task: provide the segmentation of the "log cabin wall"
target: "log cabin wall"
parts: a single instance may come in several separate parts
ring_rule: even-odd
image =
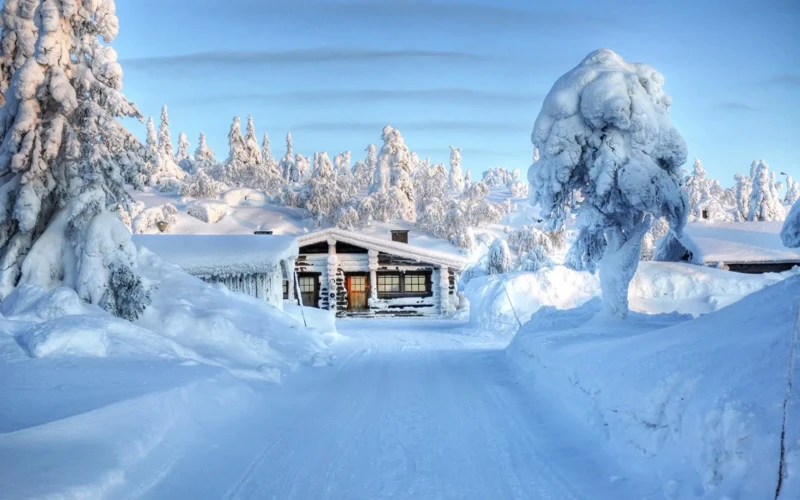
[[[300,254],[295,265],[297,273],[319,273],[319,308],[335,310],[337,317],[387,317],[410,316],[438,316],[453,312],[457,303],[455,283],[457,275],[455,270],[444,267],[444,274],[440,265],[420,262],[404,256],[389,254],[330,240],[300,248]],[[389,272],[403,280],[406,273],[425,274],[428,291],[419,293],[393,294],[381,293],[379,298],[377,277]],[[349,273],[367,274],[368,278],[369,293],[366,310],[352,311],[348,310],[347,282],[346,278]]]

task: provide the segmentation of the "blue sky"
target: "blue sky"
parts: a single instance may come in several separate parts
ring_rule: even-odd
[[[448,162],[450,144],[463,148],[464,166],[477,175],[494,165],[527,170],[531,155],[530,131],[551,84],[595,48],[610,48],[629,61],[646,62],[662,72],[673,101],[672,120],[689,145],[689,158],[700,156],[710,174],[731,186],[734,173],[747,171],[752,160],[764,157],[772,167],[800,176],[800,43],[800,4],[795,0],[738,1],[675,0],[654,5],[640,0],[535,2],[526,0],[141,0],[116,2],[122,30],[115,44],[125,71],[125,92],[145,114],[157,116],[163,102],[169,105],[173,141],[182,130],[194,145],[201,130],[221,158],[227,154],[227,134],[233,115],[254,115],[258,131],[269,132],[275,157],[284,154],[284,133],[292,131],[297,152],[327,151],[331,156],[349,149],[358,160],[369,142],[378,142],[383,124],[399,127],[411,149],[435,161]]]

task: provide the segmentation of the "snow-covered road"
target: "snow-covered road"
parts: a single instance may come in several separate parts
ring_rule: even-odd
[[[619,471],[591,442],[583,438],[517,381],[509,370],[502,344],[462,334],[458,324],[444,321],[361,320],[339,322],[339,331],[350,338],[339,344],[340,358],[331,368],[302,371],[276,389],[246,419],[213,429],[178,454],[168,467],[141,464],[140,477],[158,477],[128,494],[150,498],[301,499],[452,498],[500,499],[513,498],[623,498],[630,482],[612,480]]]

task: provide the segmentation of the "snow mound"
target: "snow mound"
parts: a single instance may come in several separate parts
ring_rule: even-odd
[[[192,204],[188,207],[187,212],[189,215],[204,222],[213,224],[218,222],[227,215],[228,206],[225,202],[209,201],[200,201]]]
[[[248,188],[238,188],[236,189],[232,189],[222,194],[221,197],[222,201],[229,206],[236,207],[261,207],[268,204],[270,200],[267,194],[261,191]]]
[[[601,294],[598,276],[585,272],[576,272],[561,265],[531,273],[515,273],[507,275],[484,276],[470,281],[464,289],[470,305],[470,320],[473,327],[506,335],[514,334],[522,323],[526,323],[536,311],[545,306],[567,309],[574,308]],[[676,312],[696,316],[718,310],[748,295],[797,273],[792,271],[759,275],[734,273],[711,268],[681,263],[641,262],[629,289],[630,306],[632,311],[654,314]]]
[[[132,220],[132,232],[135,234],[154,233],[159,231],[158,226],[159,223],[165,223],[169,226],[173,226],[177,220],[176,216],[178,212],[177,208],[172,204],[167,203],[166,205],[151,207],[144,210]]]
[[[788,415],[800,415],[800,392],[786,392],[800,293],[800,277],[795,276],[763,289],[730,306],[693,320],[676,314],[648,315],[633,312],[626,322],[600,314],[599,300],[591,301],[576,309],[560,310],[547,306],[536,313],[506,349],[511,362],[524,376],[555,397],[578,422],[604,438],[606,446],[626,463],[635,463],[657,472],[666,498],[774,498],[777,482],[784,399],[788,393]],[[786,471],[781,498],[800,498],[800,427],[791,423],[786,429]],[[794,364],[794,381],[798,380],[800,364]]]

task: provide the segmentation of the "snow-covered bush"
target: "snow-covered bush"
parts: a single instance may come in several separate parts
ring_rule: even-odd
[[[550,258],[548,250],[543,246],[539,245],[540,246],[535,246],[528,251],[519,255],[517,266],[518,270],[528,272],[537,272],[545,268],[552,267],[554,264],[553,260]]]
[[[509,187],[513,184],[519,182],[519,177],[520,173],[519,170],[511,170],[501,167],[496,167],[483,172],[482,180],[487,186],[494,187]]]
[[[161,177],[158,181],[156,187],[159,192],[166,193],[176,193],[180,191],[182,184],[180,181],[173,177]]]
[[[132,225],[132,232],[136,234],[141,234],[157,230],[158,223],[165,223],[171,226],[175,224],[178,211],[174,205],[169,204],[159,206],[151,207],[144,210],[134,218]]]
[[[332,223],[339,228],[351,230],[358,226],[360,220],[358,211],[352,206],[343,206],[337,210],[333,217]]]
[[[116,209],[117,214],[122,222],[128,229],[130,232],[132,229],[133,219],[146,209],[146,205],[142,202],[135,202],[130,204],[127,208],[122,204],[119,204]]]
[[[60,285],[74,288],[81,298],[126,317],[133,317],[147,305],[145,285],[135,279],[135,252],[131,253],[130,234],[114,212],[119,205],[128,210],[131,201],[124,184],[140,187],[145,167],[135,138],[117,119],[124,116],[143,120],[141,113],[122,93],[122,70],[115,51],[109,44],[115,39],[119,28],[114,1],[82,2],[78,13],[78,3],[59,0],[44,0],[37,9],[38,37],[33,54],[13,75],[0,116],[0,301],[19,284],[33,284],[48,289]],[[35,3],[28,1],[20,12],[26,16]],[[27,44],[31,39],[26,35],[18,41]],[[16,1],[3,4],[12,10]],[[120,276],[134,276],[129,280],[122,280]],[[88,280],[85,275],[97,272]],[[12,35],[4,29],[2,36]],[[11,47],[3,47],[4,55]]]
[[[207,223],[217,223],[227,215],[228,205],[222,202],[216,201],[204,201],[194,203],[188,207],[187,212],[190,216]]]
[[[509,184],[509,189],[510,195],[514,198],[527,198],[529,195],[529,186],[527,183],[520,181],[516,181]]]
[[[509,272],[512,268],[513,264],[511,254],[508,245],[505,240],[499,238],[494,240],[490,246],[487,256],[485,266],[488,274],[504,274]]]
[[[794,205],[791,208],[783,224],[780,235],[784,246],[792,248],[800,247],[800,201],[796,201]]]
[[[599,50],[590,54],[576,67],[558,80],[548,94],[535,124],[532,140],[541,153],[541,159],[530,167],[528,176],[534,201],[539,203],[553,228],[564,227],[572,192],[579,189],[584,199],[579,209],[577,221],[580,232],[570,251],[568,262],[574,267],[591,269],[600,262],[600,276],[607,310],[624,318],[628,310],[628,286],[637,268],[643,237],[650,228],[653,217],[667,217],[672,231],[680,234],[685,226],[687,206],[686,194],[681,188],[681,166],[686,160],[686,143],[670,123],[668,114],[671,99],[663,90],[664,79],[655,69],[644,64],[627,63],[611,50]]]
[[[194,175],[188,176],[180,186],[180,195],[195,198],[214,198],[229,188],[223,183],[216,181],[207,175],[205,169],[198,169]]]
[[[508,245],[512,248],[519,254],[523,254],[532,250],[536,247],[543,247],[549,255],[554,251],[555,246],[551,237],[543,231],[533,226],[527,226],[510,233],[508,237]]]

